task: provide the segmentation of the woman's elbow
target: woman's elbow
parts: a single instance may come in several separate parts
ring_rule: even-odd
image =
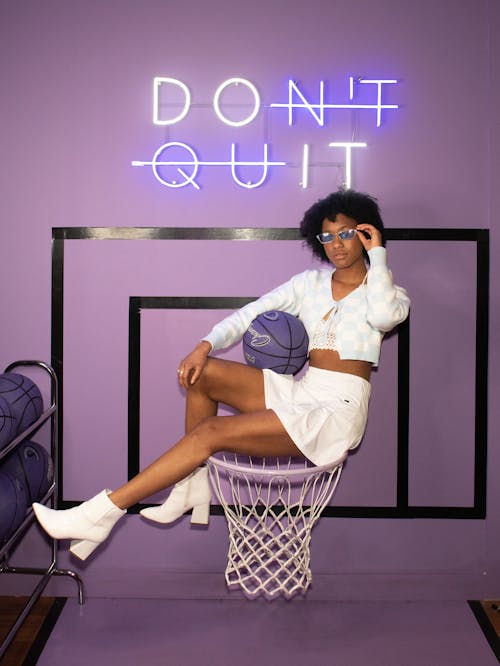
[[[368,313],[367,322],[373,327],[384,333],[387,333],[407,319],[409,312],[408,308],[401,307],[388,311],[376,311]]]

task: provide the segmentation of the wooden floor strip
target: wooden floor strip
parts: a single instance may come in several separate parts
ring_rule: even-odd
[[[0,660],[0,666],[31,666],[35,664],[66,602],[66,598],[40,597],[35,604],[19,629],[7,650]],[[27,601],[28,597],[0,597],[0,643],[10,630]]]
[[[56,598],[36,636],[27,654],[23,663],[23,666],[35,666],[44,648],[46,643],[50,636],[53,629],[54,628],[67,600],[66,598]]]
[[[500,624],[497,623],[497,619],[491,614],[495,612],[492,606],[496,606],[499,602],[487,601],[468,601],[469,605],[489,644],[496,657],[500,662],[500,640],[498,630],[500,628]],[[495,623],[491,622],[495,619]]]

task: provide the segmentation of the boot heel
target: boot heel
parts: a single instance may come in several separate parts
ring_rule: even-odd
[[[92,553],[100,544],[92,541],[86,540],[72,540],[69,549],[71,553],[77,557],[82,560],[86,560]]]
[[[195,505],[192,510],[191,519],[191,524],[209,524],[210,503],[205,503],[203,504]]]

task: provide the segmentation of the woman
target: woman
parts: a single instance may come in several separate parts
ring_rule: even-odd
[[[104,540],[127,508],[162,489],[176,484],[163,506],[145,508],[140,514],[151,520],[163,523],[172,522],[189,509],[193,509],[193,522],[207,522],[210,493],[206,467],[199,467],[212,455],[221,450],[253,456],[305,456],[315,464],[333,463],[361,441],[365,429],[370,391],[370,368],[378,363],[382,336],[407,318],[410,302],[405,290],[394,285],[386,261],[384,228],[376,200],[367,195],[350,190],[340,190],[314,204],[305,214],[300,226],[302,235],[316,257],[334,266],[324,270],[307,270],[223,320],[180,362],[177,372],[180,385],[187,391],[185,436],[148,467],[127,483],[113,492],[106,490],[79,506],[68,510],[56,511],[39,504],[32,505],[43,528],[55,539],[72,538],[71,552],[84,560]],[[210,352],[227,347],[239,340],[255,316],[269,310],[284,310],[301,318],[309,335],[309,367],[303,378],[297,381],[291,377],[211,357]],[[240,413],[232,416],[217,416],[218,402],[228,404]]]

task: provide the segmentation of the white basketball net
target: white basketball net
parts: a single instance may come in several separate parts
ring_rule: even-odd
[[[340,478],[343,460],[328,466],[314,467],[305,462],[294,459],[255,459],[226,454],[209,458],[208,465],[212,485],[226,515],[229,531],[228,561],[225,576],[228,589],[239,588],[251,599],[261,595],[271,599],[280,596],[289,598],[298,593],[305,593],[311,583],[310,556],[311,531],[332,496]]]

